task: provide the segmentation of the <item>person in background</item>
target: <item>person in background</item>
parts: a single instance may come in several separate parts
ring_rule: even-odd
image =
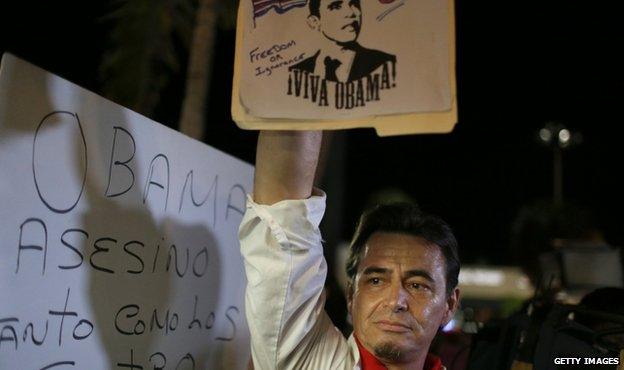
[[[613,315],[619,316],[621,322],[616,322],[592,315],[577,313],[575,320],[580,323],[596,332],[601,333],[600,337],[600,341],[607,345],[620,350],[624,349],[624,289],[613,287],[605,287],[594,290],[583,297],[580,302],[580,306],[591,310]]]

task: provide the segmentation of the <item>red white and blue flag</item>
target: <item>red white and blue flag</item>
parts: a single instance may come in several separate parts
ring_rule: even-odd
[[[254,14],[254,18],[258,17],[263,15],[272,9],[275,9],[276,12],[280,14],[287,12],[287,11],[297,7],[302,7],[307,4],[307,0],[252,0],[253,4]]]

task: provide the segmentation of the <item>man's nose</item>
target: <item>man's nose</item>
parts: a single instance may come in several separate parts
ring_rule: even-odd
[[[408,292],[402,284],[393,284],[390,290],[388,298],[388,304],[392,311],[396,313],[397,312],[403,312],[408,310]]]
[[[347,14],[347,18],[356,18],[359,11],[359,10],[356,6],[352,5],[351,4],[348,8]]]

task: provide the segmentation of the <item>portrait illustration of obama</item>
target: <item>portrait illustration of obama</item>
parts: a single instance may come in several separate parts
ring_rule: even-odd
[[[313,74],[329,81],[340,82],[346,82],[355,81],[367,76],[387,62],[396,63],[396,56],[381,51],[365,48],[357,42],[362,26],[362,13],[360,0],[309,0],[309,14],[307,18],[307,24],[314,31],[318,33],[323,46],[313,55],[290,67],[289,70],[299,70]]]

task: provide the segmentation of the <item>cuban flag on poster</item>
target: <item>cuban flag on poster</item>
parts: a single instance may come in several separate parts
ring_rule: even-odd
[[[272,9],[273,9],[280,14],[287,12],[287,11],[296,7],[301,7],[307,5],[307,0],[252,0],[253,4],[254,12],[254,18],[260,17],[265,14]]]

